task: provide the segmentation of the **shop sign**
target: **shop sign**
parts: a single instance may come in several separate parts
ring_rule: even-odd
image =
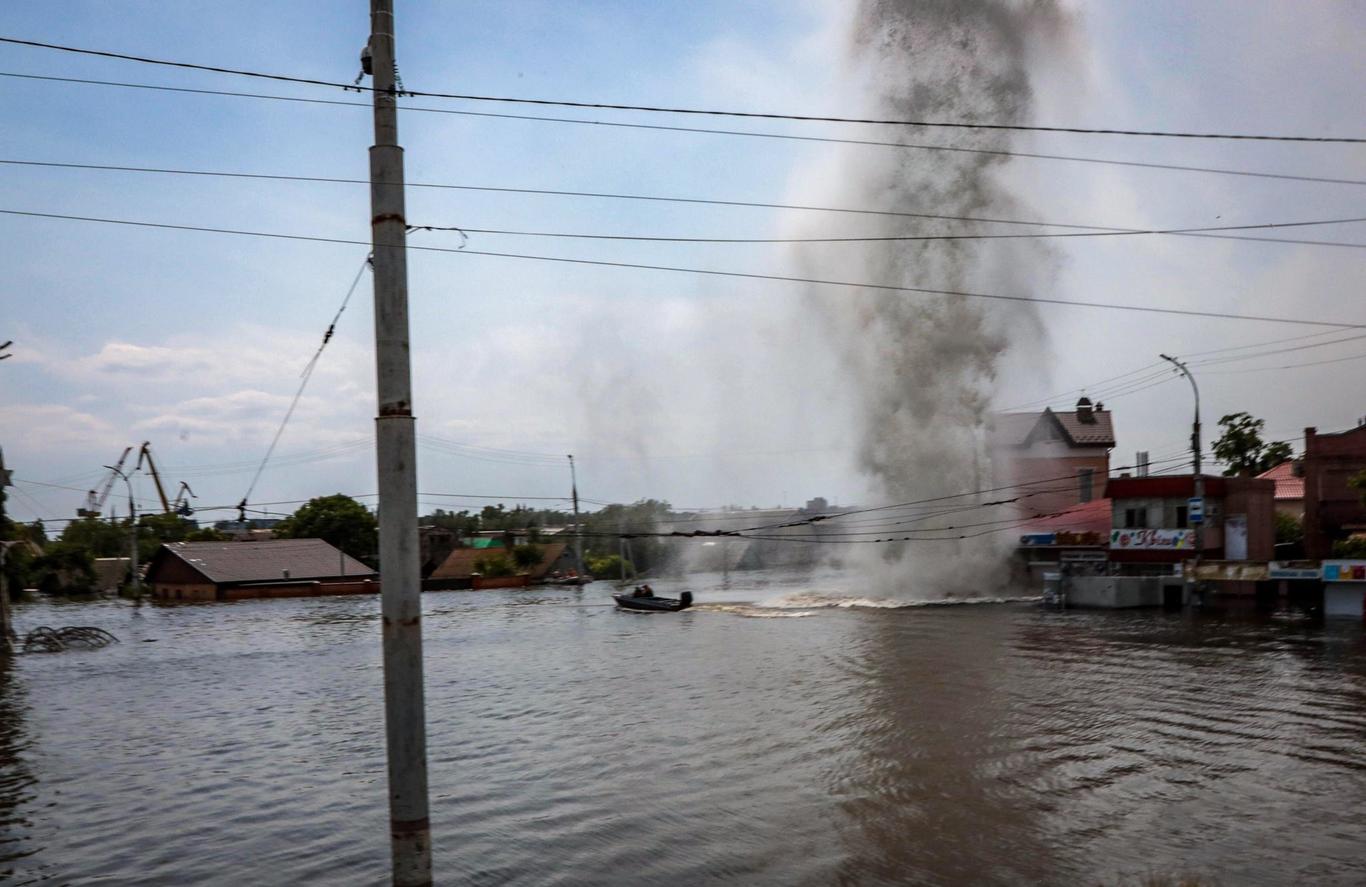
[[[1190,529],[1135,529],[1116,529],[1111,531],[1110,546],[1111,550],[1194,550],[1194,531]]]
[[[1366,560],[1340,560],[1338,561],[1325,561],[1323,565],[1323,581],[1328,582],[1366,582]]]
[[[1319,580],[1321,575],[1319,567],[1293,566],[1280,562],[1273,561],[1269,563],[1268,578],[1273,579],[1300,580]]]

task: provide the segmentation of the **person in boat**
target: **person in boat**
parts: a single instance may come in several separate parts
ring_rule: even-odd
[[[643,592],[643,597],[655,597],[654,593],[651,587],[647,584],[642,586]]]

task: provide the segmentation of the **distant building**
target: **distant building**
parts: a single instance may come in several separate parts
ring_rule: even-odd
[[[423,582],[423,590],[471,589],[473,576],[478,573],[477,563],[483,558],[500,557],[512,558],[510,549],[500,546],[465,547],[453,549],[445,560]],[[540,562],[525,571],[527,581],[532,583],[544,580],[553,570],[567,573],[575,568],[575,561],[572,547],[564,542],[539,543],[542,555]]]
[[[1366,532],[1366,509],[1362,502],[1362,491],[1348,487],[1348,481],[1359,472],[1366,470],[1366,423],[1354,429],[1334,434],[1318,434],[1314,427],[1306,428],[1303,459],[1304,471],[1304,523],[1306,555],[1314,560],[1331,557],[1333,543],[1357,532]]]
[[[1256,476],[1261,479],[1272,480],[1275,484],[1275,511],[1292,517],[1298,521],[1302,519],[1304,511],[1305,488],[1303,463],[1299,460],[1288,460]]]
[[[458,544],[458,534],[453,530],[438,526],[419,526],[420,575],[424,578],[429,577],[434,570],[441,565]]]
[[[108,594],[117,593],[120,587],[129,579],[131,559],[127,557],[94,558],[93,563],[95,578],[95,591]]]
[[[999,487],[1013,484],[1026,485],[1015,491],[1029,496],[1022,502],[1035,514],[1050,514],[1101,498],[1109,472],[1109,455],[1116,442],[1111,412],[1082,396],[1073,411],[1056,412],[1049,407],[1038,413],[1003,413],[995,416],[988,441],[992,463],[992,483],[984,486]]]
[[[1170,565],[1191,559],[1195,552],[1194,524],[1189,519],[1189,501],[1195,493],[1193,476],[1158,475],[1146,477],[1125,477],[1110,479],[1106,491],[1112,503],[1112,526],[1109,545],[1111,561],[1141,569],[1141,565],[1162,565],[1170,571]],[[1208,560],[1264,563],[1274,559],[1274,480],[1234,477],[1204,477],[1204,537],[1202,557]]]
[[[377,573],[321,539],[283,539],[277,540],[220,542],[181,542],[162,544],[148,565],[145,582],[158,599],[182,601],[216,601],[269,597],[291,597],[378,592]]]

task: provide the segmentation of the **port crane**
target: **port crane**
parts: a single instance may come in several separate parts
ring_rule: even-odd
[[[139,451],[138,458],[134,471],[141,470],[145,461],[148,468],[149,473],[153,480],[164,513],[169,514],[174,513],[171,503],[168,499],[151,453],[150,442],[144,441]]]
[[[134,447],[128,446],[114,465],[115,470],[111,471],[98,488],[88,491],[85,506],[76,510],[79,517],[90,518],[99,517],[106,501],[118,476],[118,472],[123,466]]]
[[[174,513],[183,517],[190,517],[194,512],[193,508],[189,505],[186,495],[192,498],[197,498],[197,495],[193,493],[187,482],[181,481],[175,498],[171,504]]]

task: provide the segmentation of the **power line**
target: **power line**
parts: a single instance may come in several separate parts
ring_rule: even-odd
[[[1168,138],[1366,144],[1366,138],[1145,130],[1012,124],[877,118],[863,118],[707,109],[452,93],[411,90],[399,88],[396,94],[418,97],[573,108],[792,121],[998,131],[1015,131],[1155,137]],[[373,88],[349,83],[175,61],[0,36],[0,42],[78,54],[95,56],[152,65],[196,70],[360,92],[372,92]]]
[[[332,321],[329,325],[315,353],[303,370],[298,388],[240,503],[239,507],[245,509],[249,498],[267,465],[278,443],[296,408],[325,348],[333,336],[336,324],[349,303],[351,297],[357,287],[366,268],[370,266],[369,255],[360,265]]]
[[[1095,236],[1137,235],[1201,236],[1216,239],[1311,245],[1362,247],[1366,244],[1255,237],[1216,233],[1227,231],[1316,226],[1366,221],[1358,218],[1226,226],[1150,228],[1069,224],[1055,222],[834,207],[610,193],[514,188],[437,183],[407,182],[406,187],[662,202],[870,215],[931,220],[1074,229]],[[353,178],[270,174],[8,159],[0,159],[2,165],[212,177],[339,184],[369,185],[368,180]],[[994,235],[982,234],[841,238],[737,239],[703,238],[656,238],[524,232],[488,229],[429,226],[415,226],[425,230],[445,230],[481,233],[642,240],[649,239],[702,242],[771,243],[884,240],[994,239],[1016,237],[1052,237],[1081,235]]]
[[[432,252],[588,266],[657,271],[752,280],[758,280],[866,290],[948,296],[1010,302],[1058,305],[1193,317],[1360,329],[1366,329],[1366,322],[1332,322],[1302,318],[1280,317],[1114,303],[1104,303],[1043,297],[998,294],[863,282],[648,264],[411,245],[406,249]],[[369,245],[364,241],[348,239],[149,222],[5,209],[0,209],[0,214],[29,217],[112,224],[138,227],[271,238],[299,241],[354,245]]]
[[[463,235],[474,234],[546,238],[641,242],[729,244],[855,243],[1062,238],[1131,236],[1136,235],[1185,235],[1244,230],[1260,230],[1364,222],[1366,217],[1313,221],[1185,228],[1052,233],[831,236],[776,238],[737,238],[604,234],[480,228],[461,226],[410,225],[410,231],[455,232]],[[1219,238],[1263,242],[1355,248],[1366,248],[1366,243],[1239,236]]]
[[[1101,397],[1111,398],[1115,396],[1106,392],[1120,389],[1140,380],[1132,380],[1106,388],[1099,387],[1108,383],[1145,373],[1150,373],[1144,380],[1156,378],[1158,374],[1150,374],[1153,369],[1167,366],[1161,361],[1157,361],[1131,371],[1063,391],[1051,396],[1040,398],[1004,408],[1000,412],[1021,411],[1037,404],[1037,408],[1059,402],[1060,398],[1068,397],[1073,392],[1080,392]],[[1243,345],[1189,353],[1188,357],[1197,357],[1251,349],[1337,334],[1341,330],[1331,329],[1297,336],[1280,338]],[[1261,354],[1253,354],[1248,357],[1264,356]],[[1320,344],[1334,344],[1337,342],[1319,343]],[[1207,365],[1207,361],[1196,365]]]
[[[836,137],[697,127],[690,127],[575,118],[486,112],[407,106],[400,106],[403,111],[447,114],[472,117],[556,123],[653,131],[674,132],[835,144],[848,144],[911,150],[937,151],[1071,162],[1280,180],[1361,186],[1366,184],[1366,180],[1338,178],[1152,162],[1016,151]],[[178,87],[76,78],[36,75],[0,71],[0,76],[45,81],[73,83],[191,94],[215,95],[312,104],[372,108],[369,103]]]
[[[1318,361],[1276,366],[1255,367],[1232,370],[1207,370],[1207,374],[1239,374],[1271,370],[1277,370],[1331,364],[1366,359],[1366,353],[1338,358]]]

